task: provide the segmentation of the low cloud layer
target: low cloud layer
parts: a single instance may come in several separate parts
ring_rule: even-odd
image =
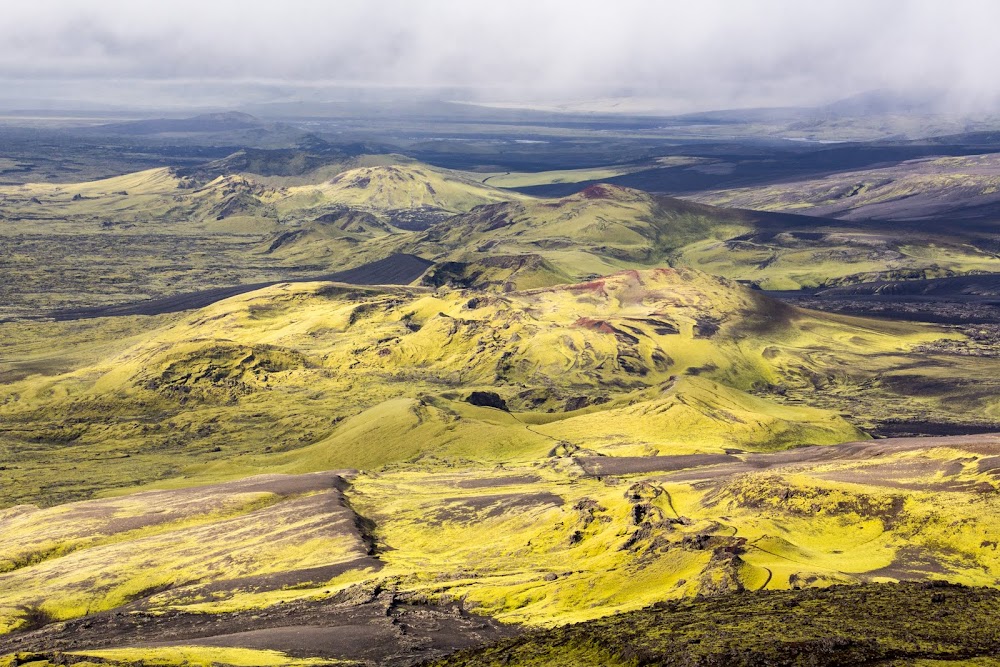
[[[809,0],[594,1],[512,0],[488,3],[470,0],[202,1],[143,2],[111,0],[16,0],[5,5],[0,21],[0,73],[6,97],[41,97],[85,90],[116,90],[121,102],[133,102],[121,80],[155,82],[175,91],[187,84],[237,81],[288,84],[317,89],[335,85],[396,86],[463,89],[468,97],[489,100],[576,100],[629,96],[660,100],[671,110],[822,103],[869,89],[946,93],[951,104],[973,108],[993,105],[1000,97],[1000,79],[993,71],[1000,58],[1000,41],[993,35],[1000,22],[1000,4],[992,0]]]

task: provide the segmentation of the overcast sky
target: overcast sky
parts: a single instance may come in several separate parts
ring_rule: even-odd
[[[607,0],[425,0],[233,1],[5,0],[0,17],[0,77],[5,98],[106,96],[108,101],[139,102],[152,86],[183,97],[193,84],[237,81],[295,83],[318,91],[331,84],[464,88],[465,95],[484,100],[579,100],[628,95],[659,100],[671,110],[820,103],[878,87],[916,92],[946,90],[952,103],[979,106],[1000,100],[1000,38],[1000,0],[696,0],[675,1]]]

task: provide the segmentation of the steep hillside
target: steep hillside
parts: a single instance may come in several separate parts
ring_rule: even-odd
[[[859,171],[840,172],[820,178],[756,187],[709,192],[690,197],[696,200],[720,206],[792,212],[854,220],[916,220],[945,217],[952,219],[996,218],[1000,208],[1000,159],[993,153],[963,157],[944,157],[909,160],[890,166]]]

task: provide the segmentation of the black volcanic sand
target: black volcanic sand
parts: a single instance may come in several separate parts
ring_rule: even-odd
[[[799,306],[853,315],[947,324],[1000,323],[1000,273],[930,279],[881,281],[818,289],[795,291],[768,291],[768,295]]]
[[[107,648],[191,645],[279,650],[297,657],[335,658],[373,665],[405,665],[514,634],[517,630],[466,612],[458,605],[446,606],[412,603],[377,585],[360,584],[319,599],[292,600],[262,609],[214,614],[196,613],[152,607],[147,597],[112,610],[62,622],[40,617],[31,629],[0,636],[0,655],[27,652],[53,652]],[[343,492],[349,485],[350,472],[332,471],[299,475],[264,475],[203,487],[147,492],[129,497],[142,500],[152,509],[149,513],[118,519],[116,498],[72,505],[69,519],[105,520],[101,531],[110,534],[152,526],[197,513],[213,512],[225,498],[241,494],[266,493],[290,497],[308,512],[310,503],[320,503],[331,518],[326,530],[340,532],[345,539],[357,541],[356,558],[329,566],[190,584],[179,589],[181,598],[209,598],[219,591],[270,591],[328,580],[350,569],[381,569],[382,563],[372,554],[365,523],[345,502]],[[514,497],[510,502],[539,502],[533,497]],[[71,660],[72,656],[59,656],[56,661]]]
[[[295,601],[259,610],[217,614],[196,614],[172,611],[152,613],[127,607],[45,627],[39,630],[0,637],[0,655],[18,652],[42,652],[49,656],[56,652],[106,648],[197,645],[219,647],[236,647],[282,651],[294,657],[318,657],[345,660],[370,665],[404,666],[517,634],[518,629],[467,613],[457,606],[412,605],[398,600],[389,592],[376,590],[367,601],[359,604],[353,601]]]
[[[433,263],[417,256],[405,254],[394,254],[389,257],[341,272],[286,280],[232,286],[182,294],[135,303],[91,308],[65,309],[49,313],[45,316],[58,321],[65,321],[104,317],[165,314],[205,307],[221,300],[283,283],[325,281],[362,285],[406,285],[419,278]]]
[[[704,455],[637,457],[603,457],[599,456],[575,457],[575,461],[591,476],[620,475],[659,472],[669,474],[669,481],[699,480],[708,477],[718,479],[746,473],[799,465],[841,461],[868,461],[887,454],[943,447],[952,448],[983,456],[1000,457],[1000,432],[971,435],[909,438],[888,438],[821,446],[807,446],[771,453],[744,453],[728,455]],[[886,470],[882,483],[898,475],[898,471]],[[942,460],[940,464],[944,473],[951,462]]]

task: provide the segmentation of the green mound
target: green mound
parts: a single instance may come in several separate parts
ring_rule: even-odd
[[[0,244],[15,259],[11,281],[0,288],[0,313],[37,317],[40,308],[96,306],[243,283],[255,284],[303,274],[315,276],[358,266],[398,253],[413,254],[440,263],[429,284],[497,290],[520,290],[576,282],[622,270],[688,266],[769,288],[785,289],[856,282],[877,277],[931,277],[1000,270],[986,237],[867,225],[796,216],[725,209],[600,183],[561,199],[536,198],[492,187],[480,175],[436,168],[392,156],[362,156],[291,178],[231,172],[205,181],[162,168],[90,183],[7,186],[0,188],[6,209]],[[115,258],[113,272],[107,270],[109,256]],[[53,267],[52,273],[36,270],[37,266]]]
[[[440,223],[410,242],[412,246],[441,259],[469,263],[488,262],[490,257],[533,255],[541,258],[561,272],[576,280],[610,273],[624,268],[662,266],[667,264],[671,252],[692,241],[707,238],[724,238],[727,231],[735,234],[746,230],[738,216],[697,204],[654,197],[640,191],[606,185],[594,185],[578,194],[558,200],[533,199],[478,207],[466,214]]]
[[[479,181],[460,173],[417,164],[367,167],[349,170],[336,175],[329,182],[318,185],[289,188],[288,195],[294,197],[319,192],[327,199],[353,207],[384,212],[411,209],[430,209],[445,212],[462,212],[482,204],[519,199],[519,195],[484,185]]]
[[[534,280],[562,281],[580,280],[624,269],[663,266],[688,266],[773,289],[791,289],[864,280],[873,275],[934,276],[1000,270],[1000,266],[987,246],[977,247],[974,236],[929,236],[920,229],[906,230],[794,216],[727,209],[653,195],[617,186],[598,184],[562,199],[526,199],[477,207],[466,213],[441,222],[414,238],[400,240],[405,251],[477,268],[458,272],[453,284],[486,286],[497,285],[496,272],[486,269],[500,258],[532,257],[535,266],[543,260],[546,270],[536,270]]]
[[[26,365],[21,379],[3,386],[0,412],[9,428],[0,437],[9,454],[3,493],[7,501],[56,502],[83,497],[99,489],[126,487],[180,474],[208,476],[248,474],[280,464],[299,472],[324,466],[371,468],[426,456],[487,461],[536,456],[562,442],[609,454],[720,452],[733,447],[761,451],[801,444],[820,444],[859,439],[863,433],[839,413],[899,416],[901,406],[928,414],[964,399],[973,414],[995,414],[997,397],[984,391],[972,395],[941,380],[939,393],[913,397],[906,383],[885,381],[896,372],[914,373],[907,355],[914,346],[952,335],[927,327],[867,321],[795,310],[729,281],[686,269],[623,273],[586,283],[498,294],[448,289],[364,288],[318,283],[283,284],[221,302],[117,345],[108,343],[96,358],[67,351],[63,365]],[[473,391],[494,391],[513,414],[466,404]],[[940,360],[926,372],[955,373],[953,364],[977,361],[955,356]],[[69,477],[49,467],[50,450],[80,472]],[[977,370],[988,386],[991,362],[979,360]]]

